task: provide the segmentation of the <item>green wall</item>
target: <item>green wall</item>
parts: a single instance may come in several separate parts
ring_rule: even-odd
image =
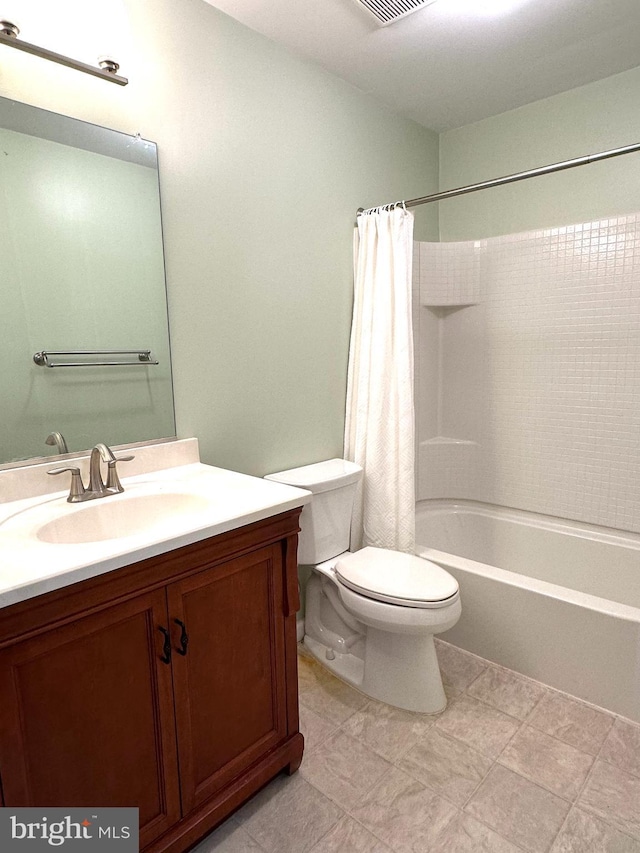
[[[151,139],[158,142],[178,435],[199,437],[203,462],[259,474],[341,454],[348,342],[352,294],[352,228],[356,209],[436,191],[438,167],[438,135],[394,114],[348,84],[300,60],[199,0],[181,0],[178,26],[175,0],[124,0],[130,33],[119,58],[131,84],[123,89],[16,52],[3,55],[0,95]],[[437,238],[437,210],[424,208],[416,214],[416,238]]]
[[[640,141],[640,67],[600,81],[443,134],[440,140],[440,188],[447,189],[626,145]],[[640,207],[640,152],[574,169],[456,198],[440,204],[440,234],[442,240],[466,240],[593,220],[638,211]]]

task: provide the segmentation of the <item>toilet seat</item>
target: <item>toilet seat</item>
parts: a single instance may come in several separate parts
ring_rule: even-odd
[[[416,608],[437,608],[449,606],[459,598],[459,587],[455,578],[439,566],[420,557],[395,551],[371,547],[365,547],[359,551],[346,554],[338,559],[335,568],[336,579],[351,590],[365,597],[390,604]]]

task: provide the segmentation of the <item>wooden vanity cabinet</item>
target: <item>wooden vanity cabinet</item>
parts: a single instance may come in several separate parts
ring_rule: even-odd
[[[283,580],[277,546],[271,546],[189,577],[168,587],[169,608],[177,641],[182,629],[176,619],[188,628],[187,655],[174,655],[173,674],[183,809],[190,811],[207,800],[258,758],[285,740],[287,733],[285,636],[283,605]]]
[[[155,625],[166,624],[166,597],[163,590],[146,593],[67,624],[13,643],[0,652],[0,770],[6,806],[87,806],[136,804],[139,808],[141,839],[144,844],[165,832],[181,817],[170,668],[160,663]]]
[[[137,806],[140,811],[140,849],[148,853],[183,853],[281,770],[296,771],[302,756],[303,740],[298,730],[295,612],[298,607],[296,554],[299,508],[0,610],[0,791],[5,806]]]

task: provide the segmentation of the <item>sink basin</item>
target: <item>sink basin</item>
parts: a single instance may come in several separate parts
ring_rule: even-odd
[[[309,492],[259,478],[202,464],[195,459],[197,449],[193,439],[136,448],[136,461],[132,463],[131,475],[123,479],[124,492],[84,502],[70,503],[66,500],[68,492],[45,475],[51,466],[51,461],[27,469],[0,471],[0,609],[110,571],[250,525],[300,507],[312,499]],[[78,462],[86,478],[87,461],[83,456]]]
[[[211,506],[211,502],[201,495],[184,493],[165,492],[131,496],[119,495],[73,506],[73,510],[42,524],[35,533],[40,541],[52,544],[82,544],[123,538],[138,534],[164,530],[185,517],[202,514]]]

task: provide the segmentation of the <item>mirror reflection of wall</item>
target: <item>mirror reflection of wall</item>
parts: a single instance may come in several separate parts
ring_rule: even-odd
[[[0,100],[0,232],[4,236],[0,296],[0,464],[59,452],[54,444],[44,444],[50,432],[61,432],[70,452],[85,449],[100,441],[115,445],[175,435],[156,151],[153,143],[9,101]],[[151,349],[158,365],[46,368],[33,363],[36,351],[128,350]]]

